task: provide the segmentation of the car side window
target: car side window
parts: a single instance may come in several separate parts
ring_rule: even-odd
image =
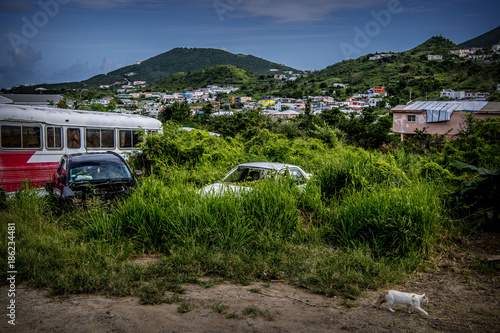
[[[290,176],[293,180],[299,184],[302,184],[306,182],[306,180],[302,173],[297,169],[291,168],[289,171]]]

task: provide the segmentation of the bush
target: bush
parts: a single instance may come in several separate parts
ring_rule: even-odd
[[[447,162],[455,160],[478,167],[495,168],[500,164],[500,119],[499,117],[482,120],[475,118],[471,114],[465,116],[465,127],[459,133],[457,139],[449,143],[445,149],[445,158]]]

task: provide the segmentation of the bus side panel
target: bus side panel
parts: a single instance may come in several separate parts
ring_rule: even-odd
[[[51,176],[57,168],[59,164],[58,162],[30,163],[29,161],[35,153],[35,151],[18,151],[14,152],[0,151],[0,187],[4,188],[8,192],[12,192],[20,189],[20,185],[24,184],[28,182],[30,186],[39,187],[43,187],[46,183],[51,181]]]

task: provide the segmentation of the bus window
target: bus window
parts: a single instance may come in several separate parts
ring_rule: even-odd
[[[101,147],[104,148],[114,148],[115,146],[114,134],[114,130],[101,130]]]
[[[134,148],[140,141],[141,143],[141,136],[139,131],[131,130],[119,130],[119,148]]]
[[[114,148],[115,144],[114,143],[114,131],[105,129],[86,129],[86,148]]]
[[[62,147],[62,131],[60,127],[47,126],[46,129],[46,147],[49,149],[61,149]]]
[[[67,131],[67,148],[75,148],[77,149],[81,147],[80,134],[80,129],[78,128],[68,128]]]
[[[2,148],[33,148],[37,149],[41,148],[41,131],[40,127],[29,126],[11,125],[2,125],[0,130],[1,134],[1,144]]]

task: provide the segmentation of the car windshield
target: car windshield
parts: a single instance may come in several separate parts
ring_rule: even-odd
[[[87,160],[80,161],[74,161],[70,170],[70,182],[116,179],[132,179],[132,176],[127,167],[118,161],[104,160],[105,161]]]
[[[280,171],[261,168],[249,167],[239,167],[224,178],[222,182],[234,183],[251,182],[263,179],[268,179],[275,175],[283,175],[290,176],[293,181],[299,184],[302,184],[306,182],[306,179],[302,173],[298,169],[294,168],[287,168]]]
[[[255,181],[263,179],[268,178],[277,171],[265,169],[257,168],[241,167],[228,174],[223,180],[223,182],[235,183],[244,182],[248,182]]]

